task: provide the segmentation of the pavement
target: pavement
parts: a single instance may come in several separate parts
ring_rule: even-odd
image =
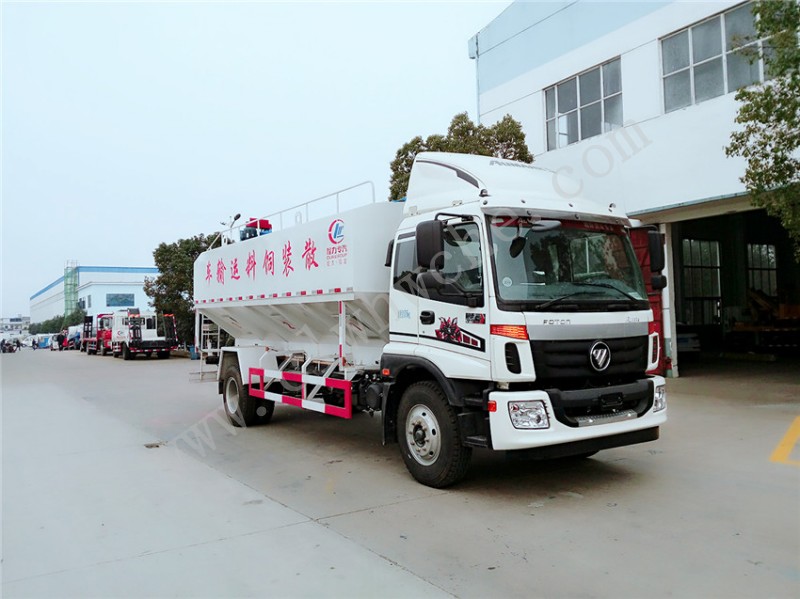
[[[380,445],[379,419],[361,415],[349,422],[279,405],[271,425],[244,430],[224,426],[215,384],[189,382],[199,363],[185,359],[123,361],[71,352],[25,352],[0,356],[3,443],[2,514],[2,595],[9,597],[607,597],[799,597],[800,589],[800,369],[797,364],[722,364],[682,368],[682,378],[668,381],[669,420],[657,442],[606,451],[580,463],[507,461],[497,452],[477,452],[466,480],[452,489],[435,490],[416,484],[407,474],[395,447]]]
[[[2,372],[3,488],[3,595],[9,597],[237,597],[241,596],[306,597],[338,596],[367,597],[450,596],[431,584],[320,523],[192,458],[177,447],[160,443],[151,436],[108,415],[55,383],[23,377],[24,372],[8,368],[9,359],[27,356],[3,356]]]

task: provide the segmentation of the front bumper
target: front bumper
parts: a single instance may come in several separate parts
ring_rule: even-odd
[[[649,409],[637,417],[621,420],[598,418],[596,424],[581,426],[570,426],[559,421],[549,394],[542,390],[527,390],[525,391],[494,391],[489,394],[489,400],[495,402],[496,410],[489,413],[489,423],[493,450],[519,450],[566,444],[614,436],[618,436],[617,441],[610,447],[650,440],[639,435],[627,435],[625,434],[656,428],[667,421],[667,407],[654,413],[651,400]],[[549,420],[549,427],[545,429],[518,429],[513,426],[509,413],[509,401],[540,401],[544,404]],[[652,389],[665,385],[664,377],[651,377]],[[655,435],[649,434],[653,438],[657,438],[657,429]]]

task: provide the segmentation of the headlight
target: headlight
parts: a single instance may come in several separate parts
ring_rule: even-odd
[[[508,404],[510,418],[513,426],[518,429],[544,429],[549,428],[549,421],[544,402],[540,401],[511,401]]]
[[[666,407],[666,391],[665,386],[661,385],[655,388],[654,397],[653,412],[663,411]]]

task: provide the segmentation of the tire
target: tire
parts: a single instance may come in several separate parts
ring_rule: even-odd
[[[442,488],[452,485],[463,478],[469,466],[472,449],[461,444],[456,410],[450,405],[440,387],[433,381],[423,381],[411,385],[405,391],[398,406],[398,439],[401,449],[401,454],[408,470],[417,481],[424,485],[435,488]]]
[[[131,352],[127,345],[128,344],[123,343],[122,348],[122,354],[123,360],[129,360],[133,357]]]
[[[109,351],[107,347],[104,345],[102,345],[101,354],[101,355],[105,356],[108,355]]]
[[[223,406],[229,422],[236,427],[248,427],[269,422],[274,412],[274,402],[260,399],[249,395],[248,388],[243,385],[238,365],[234,363],[229,363],[224,372],[223,381]]]
[[[157,353],[157,358],[160,359],[167,359],[171,356],[169,351],[160,351],[158,352]]]

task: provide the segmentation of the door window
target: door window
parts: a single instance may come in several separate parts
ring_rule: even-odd
[[[479,230],[475,223],[467,223],[459,225],[446,227],[444,234],[444,266],[441,272],[443,278],[456,284],[469,293],[483,293],[483,274]]]

